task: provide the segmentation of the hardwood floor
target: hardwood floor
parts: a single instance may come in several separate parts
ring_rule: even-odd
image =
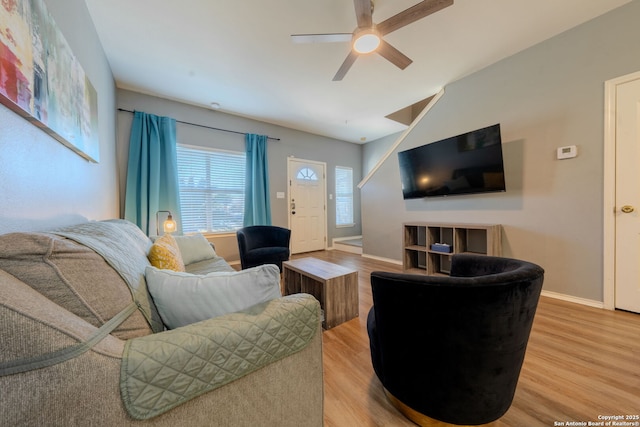
[[[640,416],[640,315],[619,311],[609,311],[543,297],[539,304],[512,408],[495,425],[500,426],[529,427],[571,425],[567,422],[600,422],[599,416]],[[372,369],[366,327],[366,316],[372,304],[372,298],[369,280],[372,270],[401,271],[400,266],[371,259],[340,251],[325,251],[300,255],[314,257],[338,264],[355,268],[359,270],[359,317],[338,326],[323,333],[325,427],[398,426],[414,426],[389,404]],[[626,421],[637,423],[625,425],[640,425],[640,418]]]

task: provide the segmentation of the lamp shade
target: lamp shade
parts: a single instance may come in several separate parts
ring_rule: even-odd
[[[171,212],[166,210],[161,210],[156,212],[156,235],[159,235],[160,219],[160,213],[167,213],[168,215],[166,220],[162,224],[162,228],[165,233],[174,233],[177,229],[177,225],[175,220],[174,220]]]
[[[176,231],[176,223],[171,214],[169,214],[167,218],[168,219],[164,221],[163,225],[163,229],[165,233],[172,233]]]

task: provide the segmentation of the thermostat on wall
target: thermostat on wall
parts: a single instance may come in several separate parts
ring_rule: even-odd
[[[577,147],[574,145],[569,146],[559,147],[557,150],[557,159],[566,159],[573,158],[577,156]]]

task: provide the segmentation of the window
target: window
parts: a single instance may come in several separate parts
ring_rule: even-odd
[[[182,227],[184,233],[195,232],[229,232],[234,231],[243,226],[245,179],[245,153],[233,152],[197,147],[178,145],[177,150],[177,155]]]
[[[336,180],[336,226],[354,226],[353,200],[353,170],[350,168],[337,166],[335,170]]]
[[[303,167],[305,168],[300,169],[297,174],[296,179],[301,180],[313,181],[317,181],[318,179],[317,175],[316,174],[313,170],[307,167]]]

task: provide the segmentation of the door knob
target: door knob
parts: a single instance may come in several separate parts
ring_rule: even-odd
[[[630,213],[634,212],[635,208],[633,206],[629,205],[626,205],[622,207],[621,210],[623,213]]]

